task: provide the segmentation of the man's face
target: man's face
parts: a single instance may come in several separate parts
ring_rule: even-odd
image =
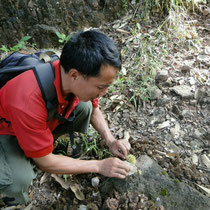
[[[113,83],[118,71],[118,69],[112,66],[108,65],[103,65],[100,70],[100,74],[96,77],[85,77],[82,75],[80,73],[77,79],[76,86],[74,90],[74,94],[82,101],[86,102],[95,98],[97,98],[106,94],[107,91],[109,86]]]

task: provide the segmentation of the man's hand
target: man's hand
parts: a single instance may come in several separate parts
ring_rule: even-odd
[[[119,140],[116,140],[112,141],[109,145],[109,149],[112,154],[119,157],[123,159],[125,159],[131,147],[129,142],[127,140],[123,139]]]
[[[130,171],[130,169],[123,161],[118,158],[109,157],[111,158],[104,159],[99,162],[99,173],[105,176],[110,177],[114,177],[122,179],[124,179],[129,171]]]

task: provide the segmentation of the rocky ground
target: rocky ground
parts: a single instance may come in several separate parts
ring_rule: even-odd
[[[187,21],[191,24],[191,28],[195,27],[197,31],[195,42],[195,32],[189,31],[190,37],[181,42],[171,36],[167,46],[167,54],[159,50],[165,48],[162,41],[154,35],[154,29],[158,24],[150,20],[149,25],[137,24],[132,16],[127,16],[111,24],[104,25],[100,29],[111,36],[118,42],[122,49],[124,65],[118,79],[108,95],[100,101],[101,108],[114,135],[118,138],[128,137],[132,147],[130,153],[138,157],[145,154],[157,162],[172,179],[185,183],[209,197],[210,181],[210,94],[209,88],[210,82],[210,74],[209,70],[210,64],[210,15],[202,9],[196,14],[192,15]],[[31,209],[35,210],[42,209],[69,209],[73,210],[98,209],[164,209],[166,208],[144,194],[130,191],[123,193],[111,188],[108,194],[103,193],[101,186],[110,179],[96,174],[81,175],[61,177],[44,174],[40,171],[30,190],[30,195],[32,202],[25,206],[11,207],[9,209]],[[149,74],[155,69],[153,64],[149,63],[150,67],[142,60],[137,58],[140,41],[148,39],[148,46],[152,43],[156,46],[152,60],[157,63],[157,59],[161,59],[161,66],[156,66],[153,76],[154,80],[150,81]],[[102,141],[96,148],[87,152],[82,158],[100,158],[109,155],[106,151]],[[94,133],[94,138],[90,137],[91,141],[101,138]],[[140,39],[139,34],[143,34],[145,39]],[[148,73],[142,75],[142,69]],[[140,83],[147,93],[140,88]],[[145,53],[144,59],[148,58]],[[136,27],[136,32],[132,30]],[[142,65],[137,64],[142,61]]]

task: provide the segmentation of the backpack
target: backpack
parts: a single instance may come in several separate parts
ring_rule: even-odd
[[[57,106],[58,104],[56,90],[53,83],[55,77],[54,72],[54,68],[52,62],[59,59],[59,58],[54,52],[42,50],[33,54],[23,54],[19,52],[15,52],[11,54],[0,62],[0,88],[4,86],[6,82],[20,74],[28,70],[32,69],[34,72],[36,78],[44,100],[46,104],[46,107],[48,111],[48,117],[47,122],[55,115]]]
[[[73,125],[73,121],[75,117],[74,110],[67,119],[57,113],[57,107],[58,103],[56,90],[54,84],[55,75],[54,68],[52,64],[55,61],[59,59],[58,55],[51,51],[40,50],[42,51],[37,52],[33,54],[23,54],[19,52],[15,52],[11,54],[0,62],[0,88],[4,86],[9,80],[24,72],[28,70],[33,70],[36,78],[44,100],[46,104],[46,107],[48,112],[48,116],[47,121],[54,117],[59,121],[66,122],[68,126],[71,144],[72,150],[72,157],[77,157],[77,150],[76,152],[77,147],[74,142]],[[0,117],[0,120],[4,120],[7,123],[11,123],[5,119]]]

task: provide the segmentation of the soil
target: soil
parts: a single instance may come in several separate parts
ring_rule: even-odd
[[[125,130],[129,132],[129,141],[132,147],[130,153],[134,155],[138,158],[141,154],[146,154],[155,160],[173,178],[186,183],[201,192],[202,194],[207,195],[208,194],[197,185],[210,189],[210,169],[209,165],[210,154],[209,150],[210,146],[210,124],[209,61],[198,60],[198,55],[204,55],[204,51],[207,51],[207,46],[210,47],[209,30],[209,16],[204,16],[201,12],[190,17],[195,22],[199,37],[200,43],[200,47],[194,50],[185,46],[172,47],[165,60],[161,70],[168,70],[168,79],[172,82],[168,84],[164,81],[160,81],[156,78],[155,83],[161,92],[161,96],[145,101],[138,97],[135,98],[135,102],[130,100],[132,91],[130,87],[125,87],[123,93],[119,88],[119,86],[102,100],[100,102],[100,106],[115,137],[120,138],[124,138]],[[90,209],[164,209],[164,206],[160,206],[156,203],[144,195],[132,192],[121,193],[111,188],[109,195],[103,193],[100,189],[101,184],[109,179],[98,174],[91,174],[68,176],[66,182],[62,182],[57,179],[38,170],[38,176],[34,181],[30,191],[31,202],[25,206],[17,206],[16,209],[30,209],[34,210],[43,209]],[[116,29],[116,25],[122,23],[126,18],[122,19],[114,22],[115,23],[103,25],[100,29],[115,39],[121,47],[125,46],[125,41],[132,37],[131,29],[135,23],[135,19],[131,17],[127,17],[126,25],[118,30]],[[196,88],[192,90],[194,94],[193,97],[182,97],[173,90],[173,87],[184,84]],[[151,21],[149,26],[142,24],[140,29],[146,34],[156,24]],[[93,151],[83,155],[83,159],[99,158],[101,157]],[[124,61],[126,69],[130,68],[132,53],[131,51],[130,57],[124,57]],[[66,187],[60,183],[76,183],[79,188],[76,194],[74,193],[75,187],[69,185]],[[94,177],[99,180],[99,185],[95,186],[91,183]],[[103,142],[98,145],[101,150],[105,148]],[[120,96],[123,96],[119,101],[115,98]],[[205,78],[199,82],[200,77]],[[104,157],[109,153],[103,153]],[[195,83],[191,82],[194,77]],[[100,139],[97,135],[95,138]]]

